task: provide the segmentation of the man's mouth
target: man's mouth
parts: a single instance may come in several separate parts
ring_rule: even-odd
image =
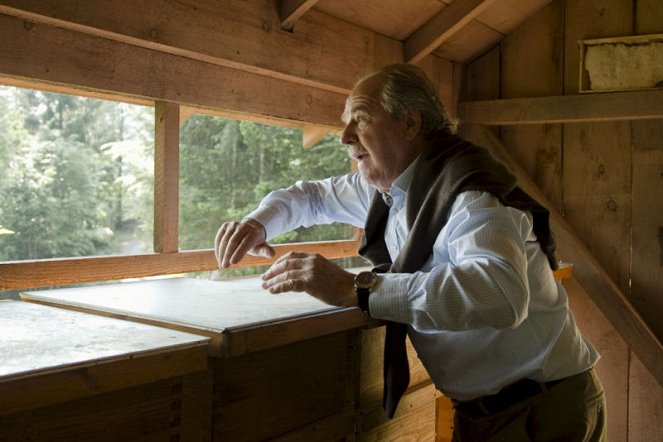
[[[369,156],[367,153],[357,152],[358,153],[353,153],[351,156],[354,160],[359,161],[361,161]]]

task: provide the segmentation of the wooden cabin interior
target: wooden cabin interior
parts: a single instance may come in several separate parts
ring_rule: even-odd
[[[297,128],[306,147],[339,132],[344,101],[355,80],[378,66],[405,61],[422,67],[437,86],[442,101],[459,123],[461,135],[489,149],[512,168],[524,189],[548,206],[564,268],[558,276],[567,290],[577,324],[602,355],[597,368],[607,392],[609,441],[663,441],[663,132],[663,3],[658,0],[120,0],[106,2],[55,0],[0,0],[0,85],[137,104],[154,108],[153,251],[120,255],[11,260],[0,262],[0,290],[21,294],[0,306],[0,423],[0,440],[450,440],[453,412],[448,399],[435,390],[414,354],[410,354],[412,381],[395,420],[387,420],[380,414],[382,326],[367,320],[357,309],[330,309],[301,296],[288,305],[268,305],[242,281],[226,281],[222,306],[246,322],[203,323],[204,311],[184,320],[178,316],[193,304],[206,308],[212,286],[193,277],[126,283],[126,279],[216,271],[212,248],[183,250],[179,236],[180,125],[195,113]],[[313,251],[334,259],[356,256],[357,235],[332,241],[277,245],[278,254],[291,250]],[[139,300],[147,297],[174,310],[160,316]],[[64,361],[47,361],[50,348],[69,345]],[[69,338],[79,347],[99,349],[100,354],[73,355]],[[266,265],[265,258],[249,257],[242,266]],[[150,342],[131,343],[137,334],[150,336]],[[16,230],[4,223],[0,206],[0,229]]]

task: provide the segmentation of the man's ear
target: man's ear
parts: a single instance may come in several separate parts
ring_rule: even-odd
[[[422,116],[420,111],[409,109],[406,114],[405,118],[406,128],[406,137],[410,140],[414,139],[419,133],[421,129],[422,121]]]

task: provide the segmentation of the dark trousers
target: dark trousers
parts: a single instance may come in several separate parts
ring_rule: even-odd
[[[453,442],[519,442],[524,441],[543,442],[548,441],[583,442],[606,441],[606,407],[603,386],[593,370],[589,371],[552,383],[549,388],[546,384],[536,383],[538,391],[514,404],[509,404],[509,398],[504,398],[501,402],[499,394],[485,401],[454,402],[456,410],[454,422]],[[501,410],[499,406],[502,401],[508,406]]]

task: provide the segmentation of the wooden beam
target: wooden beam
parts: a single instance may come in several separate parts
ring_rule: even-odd
[[[4,262],[0,264],[0,290],[10,290],[62,285],[181,273],[211,271],[219,269],[212,249],[164,254],[156,254],[59,259]],[[291,251],[299,251],[309,253],[317,253],[330,259],[357,256],[358,240],[332,241],[275,245],[276,257],[272,260],[260,257],[246,256],[237,267],[269,265],[277,258]]]
[[[335,129],[331,129],[327,127],[309,125],[305,125],[302,130],[303,144],[304,147],[312,147],[325,136]]]
[[[312,9],[297,21],[298,32],[284,32],[273,2],[261,0],[199,0],[195,2],[164,2],[160,0],[115,0],[111,2],[71,2],[59,0],[0,0],[0,13],[26,20],[26,26],[45,24],[184,57],[272,77],[343,94],[348,94],[354,80],[375,66],[373,41],[380,36],[373,32]]]
[[[58,85],[69,85],[75,88],[110,92],[159,101],[167,101],[213,109],[223,109],[250,114],[266,114],[276,118],[337,127],[343,109],[346,95],[287,81],[175,55],[44,24],[26,26],[22,19],[0,15],[0,39],[2,46],[0,53],[0,75],[23,79],[32,79]]]
[[[456,0],[446,7],[417,30],[406,40],[404,46],[405,60],[410,63],[415,63],[419,62],[446,40],[457,32],[484,11],[488,7],[496,0]]]
[[[560,123],[649,119],[658,119],[663,118],[663,89],[639,91],[572,95],[492,100],[468,102],[461,103],[459,107],[459,119],[466,124],[503,125]]]
[[[176,103],[157,101],[155,108],[155,134],[154,199],[154,251],[158,253],[176,253],[178,249],[179,195],[179,148],[180,108]]]
[[[316,4],[318,0],[277,0],[277,6],[279,13],[279,17],[281,21],[281,29],[289,31],[293,29],[295,21],[296,21],[307,11]]]
[[[585,289],[593,301],[605,315],[632,350],[640,359],[661,386],[663,383],[663,346],[614,282],[592,255],[586,246],[551,203],[540,188],[535,183],[488,128],[474,125],[470,127],[466,126],[460,127],[463,135],[474,142],[487,148],[497,157],[507,164],[517,177],[521,188],[549,209],[553,231],[557,239],[559,255],[574,265],[573,272],[575,278]]]

